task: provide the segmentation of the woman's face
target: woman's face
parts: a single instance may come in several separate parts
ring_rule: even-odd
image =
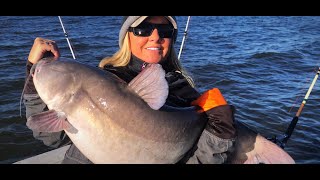
[[[133,32],[129,32],[129,38],[131,50],[133,55],[134,55],[140,59],[148,63],[158,63],[162,60],[166,58],[168,54],[172,40],[172,38],[161,38],[158,33],[158,29],[156,27],[151,34],[151,35],[147,37],[137,36],[134,35]],[[154,24],[167,24],[171,23],[165,18],[167,17],[159,16],[152,16],[154,17],[149,17],[143,22],[146,22]]]

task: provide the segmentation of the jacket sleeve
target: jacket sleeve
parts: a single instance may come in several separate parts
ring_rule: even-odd
[[[231,105],[223,105],[211,109],[206,112],[208,118],[208,122],[197,143],[194,147],[189,153],[190,158],[185,163],[192,164],[219,164],[226,163],[229,154],[234,150],[234,146],[236,134],[236,130],[234,124],[234,107]]]
[[[34,86],[32,76],[29,77],[30,72],[32,65],[33,64],[28,61],[27,60],[26,71],[26,81],[25,83],[26,85],[23,96],[23,102],[25,106],[26,110],[26,118],[28,118],[32,115],[35,114],[48,110],[46,104],[42,101],[37,92]],[[67,136],[64,132],[64,131],[52,133],[40,132],[33,131],[33,136],[37,139],[41,141],[46,145],[50,147],[56,148],[61,146],[70,142],[69,138]]]
[[[220,164],[226,162],[228,153],[232,151],[234,146],[236,131],[234,124],[234,107],[231,105],[221,105],[205,111],[208,118],[208,121],[198,141],[194,146],[179,163],[200,164],[204,163],[209,164]],[[170,72],[166,74],[166,78],[169,84],[169,101],[174,104],[180,106],[190,106],[191,102],[195,100],[200,97],[200,93],[190,86],[187,81],[180,73],[174,72]]]

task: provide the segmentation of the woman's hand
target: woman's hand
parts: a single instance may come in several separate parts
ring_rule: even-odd
[[[34,40],[34,43],[29,54],[28,61],[29,61],[33,64],[37,63],[38,61],[44,57],[49,56],[48,53],[56,59],[57,59],[60,57],[60,53],[57,44],[55,43],[56,42],[51,40],[38,37]]]

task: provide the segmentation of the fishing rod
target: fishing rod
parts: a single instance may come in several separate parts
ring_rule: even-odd
[[[65,29],[61,18],[59,15],[58,17],[63,30],[65,36],[69,46],[70,50],[72,54],[74,60],[75,59],[76,61],[76,59],[75,55],[71,46],[71,44],[68,37],[68,34]]]
[[[184,46],[184,42],[186,38],[188,30],[189,23],[190,19],[190,16],[188,16],[186,27],[184,33],[183,39],[181,45],[178,56],[178,60],[180,60],[180,57]]]
[[[290,123],[284,135],[283,135],[279,138],[275,137],[271,138],[268,139],[278,144],[282,149],[285,146],[288,140],[291,136],[298,121],[300,115],[306,103],[313,88],[319,76],[320,72],[320,67],[319,67],[317,72],[306,94],[295,116]]]

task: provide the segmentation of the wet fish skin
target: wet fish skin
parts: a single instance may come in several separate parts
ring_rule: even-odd
[[[41,99],[47,104],[49,111],[32,116],[28,119],[27,126],[31,129],[42,132],[54,132],[64,130],[80,151],[94,163],[177,163],[197,140],[203,129],[206,122],[205,116],[195,111],[179,111],[169,112],[158,110],[164,103],[168,92],[166,81],[164,77],[164,71],[159,64],[151,65],[144,70],[141,76],[139,75],[129,85],[114,75],[96,68],[73,61],[67,61],[62,58],[56,61],[48,59],[40,61],[35,69],[34,78],[34,84]]]

